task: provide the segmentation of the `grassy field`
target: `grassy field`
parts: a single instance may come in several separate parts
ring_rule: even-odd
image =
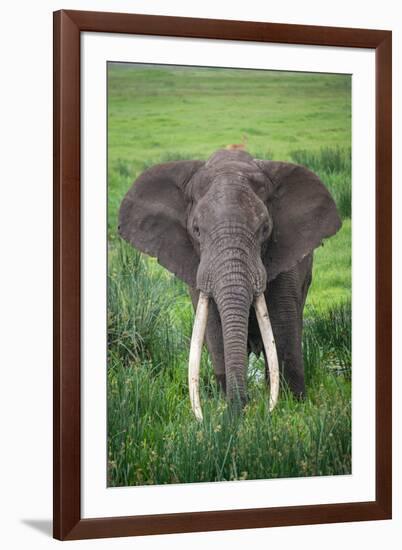
[[[210,70],[109,65],[108,134],[109,138],[108,195],[109,276],[108,280],[108,483],[112,486],[342,474],[349,473],[351,466],[351,405],[350,401],[351,339],[351,245],[350,78],[345,76],[214,69]],[[303,345],[309,398],[298,403],[283,390],[279,404],[273,415],[268,412],[262,360],[251,355],[249,369],[250,401],[243,415],[236,420],[229,418],[225,403],[217,391],[208,354],[203,352],[201,394],[205,419],[201,425],[193,419],[189,405],[187,379],[187,363],[193,313],[185,286],[151,259],[140,254],[119,239],[116,232],[116,215],[121,200],[134,179],[147,167],[162,161],[191,158],[205,159],[218,148],[243,140],[245,135],[248,149],[256,157],[298,162],[316,171],[331,190],[343,219],[342,229],[315,252],[313,282],[306,307]]]

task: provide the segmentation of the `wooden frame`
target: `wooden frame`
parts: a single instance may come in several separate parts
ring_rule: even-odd
[[[308,26],[237,21],[62,10],[54,13],[54,535],[58,540],[203,531],[353,521],[390,519],[392,507],[391,416],[391,199],[391,92],[392,36],[390,31]],[[364,502],[155,515],[81,519],[80,502],[81,483],[80,460],[80,173],[80,34],[84,31],[217,39],[351,47],[375,49],[376,65],[376,501]]]

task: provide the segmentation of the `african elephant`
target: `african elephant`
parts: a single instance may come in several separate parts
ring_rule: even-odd
[[[119,234],[142,252],[158,258],[159,263],[187,283],[196,312],[190,354],[190,395],[196,418],[202,419],[198,388],[200,355],[205,333],[207,345],[217,379],[229,402],[239,408],[247,402],[246,379],[249,352],[264,353],[267,379],[270,378],[271,410],[277,401],[279,372],[297,397],[305,397],[305,388],[302,343],[303,308],[312,277],[313,251],[324,239],[336,233],[342,227],[336,206],[329,192],[317,176],[305,167],[291,163],[256,159],[244,150],[218,150],[206,161],[194,160],[170,162],[153,166],[141,174],[127,193],[121,204],[119,214]]]

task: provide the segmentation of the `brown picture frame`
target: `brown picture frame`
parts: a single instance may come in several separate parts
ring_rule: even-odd
[[[391,381],[391,226],[391,142],[392,138],[391,103],[392,35],[391,31],[278,24],[254,22],[62,10],[54,13],[54,537],[62,540],[251,528],[324,523],[391,519],[392,510]],[[80,34],[87,31],[96,32],[246,41],[375,49],[376,64],[376,379],[376,501],[283,507],[81,519],[81,458],[80,357],[81,353],[80,330],[81,305],[80,298],[80,238]]]

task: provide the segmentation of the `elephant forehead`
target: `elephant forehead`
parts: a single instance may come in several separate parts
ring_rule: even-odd
[[[223,220],[237,221],[251,226],[258,225],[260,219],[267,215],[267,211],[263,201],[254,192],[249,185],[239,178],[233,182],[227,179],[226,176],[220,176],[214,180],[213,184],[205,195],[199,200],[199,212],[205,222],[209,226]]]
[[[240,181],[245,185],[249,187],[250,191],[254,192],[261,200],[265,200],[271,191],[270,182],[264,174],[254,164],[238,163],[230,162],[211,167],[205,167],[197,172],[191,181],[187,191],[193,200],[200,200],[207,192],[218,193],[220,189],[230,190],[231,187],[235,188]]]

